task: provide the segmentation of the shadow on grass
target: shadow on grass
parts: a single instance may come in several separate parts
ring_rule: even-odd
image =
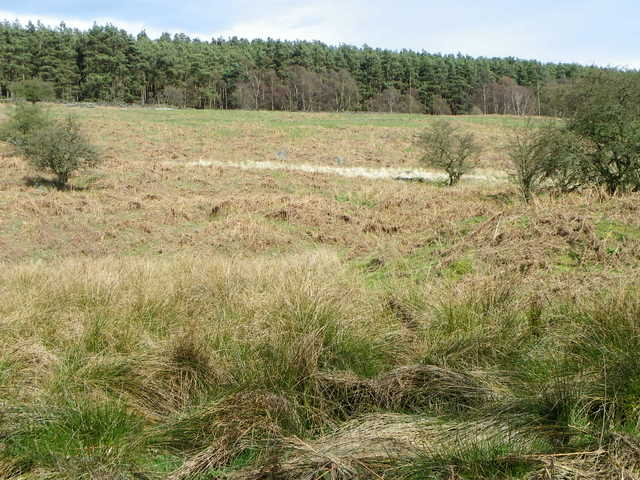
[[[394,180],[409,183],[414,183],[427,184],[432,186],[441,187],[447,187],[449,183],[445,180],[439,179],[431,179],[420,177],[409,177],[397,176],[392,178]]]
[[[487,194],[482,195],[482,198],[488,200],[492,200],[502,205],[511,205],[520,198],[517,193],[509,192],[500,192]]]
[[[26,186],[32,187],[36,187],[53,188],[60,191],[83,191],[87,189],[87,187],[81,186],[77,186],[67,183],[63,184],[55,180],[50,179],[39,176],[31,177],[32,176],[22,177]]]

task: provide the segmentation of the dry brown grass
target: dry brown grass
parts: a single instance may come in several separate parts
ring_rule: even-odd
[[[327,478],[338,480],[364,479],[403,478],[397,467],[410,462],[427,452],[445,452],[451,450],[464,451],[465,447],[508,437],[513,440],[522,435],[509,426],[489,421],[468,421],[463,424],[420,416],[393,414],[372,414],[345,423],[337,431],[309,442],[296,438],[285,439],[281,446],[282,454],[275,462],[261,471],[242,471],[231,478],[243,479],[267,479],[270,475],[275,478],[316,480]],[[534,440],[530,436],[525,442]]]
[[[608,198],[592,193],[559,197],[541,196],[530,206],[522,204],[508,185],[469,184],[450,189],[390,180],[354,179],[316,173],[273,171],[255,172],[216,167],[190,168],[162,163],[172,155],[157,155],[145,147],[146,142],[175,142],[187,161],[208,158],[208,151],[197,155],[188,148],[203,144],[206,136],[215,148],[224,148],[223,159],[272,159],[264,152],[245,156],[250,141],[256,149],[275,149],[279,134],[288,135],[301,129],[309,135],[290,139],[311,155],[324,153],[334,145],[334,136],[353,142],[352,150],[361,148],[355,129],[361,129],[395,152],[404,150],[393,142],[406,140],[418,126],[432,120],[419,116],[372,116],[320,114],[293,115],[261,112],[161,112],[138,109],[98,108],[76,110],[96,140],[102,142],[107,160],[103,170],[87,173],[74,180],[79,190],[61,192],[44,186],[28,186],[24,179],[33,174],[20,159],[5,153],[0,157],[0,166],[6,173],[0,185],[0,261],[12,263],[25,260],[76,257],[98,258],[111,255],[143,256],[153,258],[183,252],[239,254],[298,252],[319,248],[335,248],[350,259],[379,262],[379,266],[392,265],[398,258],[419,261],[441,271],[462,261],[472,262],[474,272],[513,271],[529,276],[593,270],[608,271],[635,265],[640,247],[637,195]],[[461,117],[454,120],[478,131],[491,130],[484,142],[495,147],[510,129],[497,121],[480,123]],[[221,140],[215,136],[216,129],[231,129],[234,134]],[[391,155],[391,165],[409,164]],[[484,162],[495,169],[501,164],[494,159]],[[305,162],[323,163],[321,159],[305,158]],[[294,155],[288,155],[286,162],[300,161]],[[366,120],[373,122],[374,127],[358,125]],[[376,166],[380,161],[355,163]],[[233,130],[241,124],[242,135]],[[409,154],[417,163],[418,153]],[[66,110],[55,106],[58,115]]]
[[[249,448],[266,447],[264,439],[269,437],[272,441],[283,437],[283,430],[278,423],[284,417],[293,422],[297,421],[296,406],[286,397],[266,392],[253,392],[232,395],[219,402],[202,414],[209,419],[204,433],[211,445],[193,456],[167,478],[171,480],[180,480],[197,476],[225,466],[236,456]]]
[[[640,476],[640,446],[636,437],[623,434],[614,434],[603,447],[592,451],[579,452],[568,454],[544,455],[535,456],[531,459],[543,465],[529,478],[532,480],[608,480],[612,479],[629,480],[637,480]]]
[[[318,359],[313,355],[314,350],[322,348],[323,322],[333,322],[336,315],[345,331],[335,331],[334,341],[361,330],[370,338],[375,331],[386,331],[386,326],[378,321],[381,311],[369,302],[361,288],[335,255],[326,251],[274,259],[229,259],[222,256],[157,260],[132,259],[70,260],[47,265],[32,263],[4,268],[0,281],[3,302],[0,306],[0,362],[9,361],[19,366],[20,376],[2,386],[20,397],[31,398],[57,382],[58,369],[67,362],[74,370],[74,385],[66,386],[81,389],[106,389],[125,396],[149,417],[183,407],[187,400],[210,386],[247,381],[259,373],[242,367],[242,359],[235,358],[231,345],[236,342],[277,347],[283,361],[289,361],[303,373],[316,371]],[[307,318],[310,323],[299,332],[297,318]],[[100,383],[106,375],[110,384]]]
[[[74,177],[75,189],[60,191],[26,178],[34,174],[5,148],[0,159],[0,266],[0,451],[24,428],[14,461],[0,456],[0,475],[28,478],[114,478],[195,478],[200,472],[223,477],[238,469],[240,478],[398,478],[404,465],[424,460],[444,469],[433,478],[496,478],[463,474],[466,450],[452,448],[507,438],[532,416],[543,426],[564,397],[545,403],[560,379],[573,375],[570,386],[593,386],[567,419],[524,436],[524,450],[486,451],[472,462],[502,465],[508,455],[528,464],[535,479],[637,478],[637,445],[633,436],[601,436],[596,450],[590,431],[603,432],[602,419],[583,405],[613,404],[625,419],[637,414],[626,397],[609,398],[614,376],[626,396],[624,375],[633,375],[640,248],[639,194],[608,197],[593,191],[559,197],[543,193],[527,206],[508,184],[465,183],[454,188],[389,180],[355,179],[316,173],[241,170],[231,167],[188,168],[179,162],[211,157],[237,160],[273,158],[275,151],[288,150],[287,161],[330,165],[339,154],[352,165],[411,165],[419,156],[408,148],[412,134],[430,119],[425,117],[300,115],[230,112],[170,112],[98,108],[78,111],[108,159],[102,169]],[[54,461],[29,441],[29,426],[45,425],[49,410],[72,416],[83,405],[109,405],[114,399],[136,418],[118,448],[68,450],[55,442],[63,429],[44,442],[63,454]],[[492,144],[508,133],[506,126],[458,118]],[[541,431],[573,456],[555,456],[531,443]],[[484,165],[498,167],[497,149],[485,151]],[[557,352],[575,363],[566,373],[558,367]],[[510,422],[505,410],[527,418]],[[600,355],[608,355],[603,382]],[[569,443],[577,435],[590,449]]]
[[[595,194],[539,197],[530,207],[519,202],[507,185],[463,185],[452,189],[388,180],[350,179],[321,174],[281,172],[251,172],[228,168],[189,168],[161,166],[147,162],[111,160],[99,175],[79,177],[75,183],[89,183],[87,190],[65,191],[25,185],[23,178],[31,173],[18,158],[4,156],[0,161],[7,174],[3,179],[0,203],[0,260],[11,263],[25,260],[76,257],[98,258],[115,255],[140,256],[155,258],[183,252],[240,254],[298,252],[319,248],[335,248],[351,259],[378,259],[379,266],[392,266],[397,259],[428,264],[441,271],[463,260],[472,262],[474,272],[514,271],[534,279],[537,271],[544,275],[598,270],[608,275],[614,269],[636,266],[640,243],[637,194],[603,199]]]
[[[490,400],[496,396],[497,388],[488,381],[489,377],[481,372],[464,373],[431,365],[405,365],[392,370],[372,379],[362,379],[350,372],[321,372],[314,377],[322,396],[332,401],[335,406],[345,410],[348,415],[374,407],[389,410],[422,411],[426,410],[437,411],[442,407],[464,410]]]
[[[108,159],[145,162],[215,160],[234,162],[252,160],[277,160],[277,152],[286,152],[286,162],[320,165],[336,165],[336,158],[340,157],[350,166],[395,167],[410,167],[416,165],[421,155],[413,145],[417,134],[431,123],[434,117],[417,115],[306,113],[221,111],[157,111],[153,109],[106,107],[87,109],[48,105],[55,115],[71,114],[80,117],[93,139],[104,151]],[[484,149],[480,161],[481,167],[500,168],[508,165],[500,147],[508,140],[509,127],[524,124],[523,118],[496,116],[449,117],[454,122],[476,135]],[[0,117],[10,106],[0,104]]]

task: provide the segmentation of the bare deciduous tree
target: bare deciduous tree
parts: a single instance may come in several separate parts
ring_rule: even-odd
[[[462,175],[475,168],[474,157],[480,153],[480,149],[472,133],[462,133],[458,127],[445,120],[438,120],[418,137],[417,145],[425,152],[421,161],[429,166],[445,170],[448,176],[448,185],[452,186],[458,183]]]

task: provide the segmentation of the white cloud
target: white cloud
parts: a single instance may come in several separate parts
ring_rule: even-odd
[[[184,33],[193,38],[203,39],[236,37],[252,39],[269,37],[274,39],[291,40],[318,40],[331,44],[349,43],[358,41],[358,22],[354,8],[349,8],[349,2],[333,0],[309,2],[302,6],[294,6],[276,9],[266,15],[251,14],[244,11],[242,20],[218,31],[204,33],[198,32],[169,31],[169,33]],[[31,20],[34,24],[38,21],[48,26],[57,26],[63,21],[69,27],[85,30],[90,29],[94,24],[103,25],[109,23],[130,33],[136,34],[143,30],[152,38],[156,38],[166,31],[142,22],[130,21],[109,17],[100,17],[91,19],[65,18],[50,15],[32,14],[20,14],[10,11],[0,10],[0,20],[17,20],[24,25]]]
[[[59,26],[62,21],[69,27],[84,30],[90,29],[94,24],[103,25],[110,24],[122,29],[134,35],[144,30],[150,38],[158,38],[165,30],[158,29],[143,22],[134,22],[108,17],[97,17],[89,20],[74,18],[65,18],[47,15],[33,14],[19,14],[8,11],[0,10],[0,20],[6,20],[11,21],[18,20],[21,24],[25,25],[30,21],[34,23],[38,21],[47,26],[54,27]],[[199,38],[205,40],[210,39],[211,35],[206,34],[172,31],[169,33],[185,33],[193,38]]]
[[[589,44],[579,48],[574,47],[565,37],[556,35],[544,28],[537,28],[532,24],[521,23],[487,28],[462,28],[423,34],[423,41],[426,50],[432,53],[454,54],[459,53],[476,57],[512,57],[557,63],[578,63],[584,65],[594,65],[629,69],[640,68],[640,57],[612,56],[612,52],[601,46]],[[416,38],[409,34],[399,40],[407,43],[407,48],[415,48]]]
[[[576,61],[585,65],[596,65],[604,67],[611,67],[623,69],[633,69],[640,70],[640,58],[622,58],[608,57],[603,56],[603,57],[598,59],[594,59],[589,57],[584,57],[584,60],[577,59]]]
[[[328,0],[308,2],[301,6],[294,6],[275,11],[267,15],[253,17],[246,20],[242,20],[215,34],[215,36],[226,37],[235,37],[252,39],[259,38],[265,39],[269,37],[274,39],[291,40],[318,40],[331,44],[358,42],[360,38],[358,24],[362,17],[361,11],[359,19],[356,13],[357,9],[345,1]]]

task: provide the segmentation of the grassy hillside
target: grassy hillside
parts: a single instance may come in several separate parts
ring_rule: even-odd
[[[505,180],[464,182],[452,189],[429,183],[347,177],[307,172],[187,166],[197,160],[264,160],[334,166],[339,155],[347,166],[415,168],[420,154],[411,148],[413,135],[432,120],[425,116],[300,114],[53,107],[53,115],[76,112],[108,159],[102,168],[73,177],[74,190],[56,191],[4,148],[0,191],[0,479],[271,479],[632,479],[640,476],[640,305],[638,268],[640,261],[640,195],[606,196],[596,192],[555,197],[544,193],[526,206]],[[504,170],[500,146],[521,120],[495,117],[460,117],[453,119],[480,136],[486,147],[481,161],[484,171]]]
[[[277,152],[286,151],[288,161],[318,164],[333,164],[336,156],[344,158],[349,165],[388,166],[402,166],[413,163],[417,154],[412,146],[414,134],[432,122],[435,117],[422,115],[362,113],[298,113],[255,111],[189,110],[171,110],[107,107],[92,108],[66,107],[50,105],[53,115],[75,115],[83,120],[96,139],[114,161],[146,161],[218,159],[223,160],[277,160]],[[467,127],[482,139],[486,148],[482,159],[487,167],[495,168],[501,157],[499,146],[505,138],[505,130],[528,122],[520,117],[498,116],[459,116],[450,119]]]

